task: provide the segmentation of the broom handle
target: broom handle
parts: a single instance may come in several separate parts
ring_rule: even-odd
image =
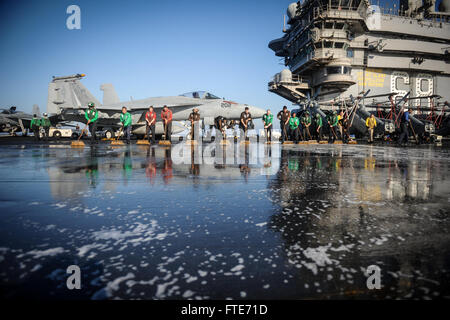
[[[409,122],[409,124],[415,139],[417,144],[419,143],[418,139],[416,135],[415,131],[411,122]]]
[[[166,120],[163,121],[164,127],[164,141],[166,141],[167,135],[167,123],[164,121]]]
[[[121,135],[123,130],[123,126],[122,126],[119,132],[119,134],[116,138],[116,141],[118,141]]]
[[[87,123],[84,129],[83,129],[80,135],[81,136],[79,136],[77,141],[81,141],[80,140],[85,130],[87,129],[88,125]]]
[[[334,136],[337,141],[338,139],[338,138],[334,130],[334,127],[332,126],[330,126],[331,132],[332,130],[333,136]]]

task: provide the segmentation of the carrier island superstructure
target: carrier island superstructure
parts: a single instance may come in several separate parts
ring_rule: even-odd
[[[401,0],[390,3],[390,7],[384,7],[375,1],[361,0],[305,0],[289,4],[283,30],[284,36],[269,43],[269,48],[273,50],[276,56],[283,58],[286,68],[274,76],[273,80],[269,82],[269,90],[300,106],[304,106],[314,98],[321,110],[337,109],[351,97],[358,97],[369,91],[368,95],[360,102],[368,112],[376,107],[387,107],[389,103],[393,105],[408,94],[409,99],[403,99],[404,106],[409,106],[420,111],[425,119],[430,112],[445,115],[446,101],[450,101],[450,0],[422,0],[413,1]],[[428,130],[434,130],[435,122],[432,115]]]

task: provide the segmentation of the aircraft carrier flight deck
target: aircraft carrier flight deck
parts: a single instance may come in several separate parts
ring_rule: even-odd
[[[450,166],[448,146],[411,146],[407,148],[375,145],[288,145],[242,144],[189,146],[182,142],[169,146],[142,146],[134,144],[115,147],[105,143],[72,149],[68,143],[18,143],[0,145],[0,183],[2,190],[0,201],[2,215],[0,256],[1,294],[2,298],[31,298],[38,292],[41,299],[135,299],[373,299],[386,298],[421,299],[450,297],[450,261],[449,178]],[[65,287],[67,265],[80,265],[83,271],[83,290],[70,291]],[[366,267],[374,264],[382,270],[382,290],[369,290],[366,285]]]

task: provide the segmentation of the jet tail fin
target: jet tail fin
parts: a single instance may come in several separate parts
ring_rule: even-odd
[[[117,94],[113,85],[114,84],[102,84],[99,89],[103,91],[103,105],[108,105],[121,102]]]
[[[39,118],[40,116],[40,109],[38,105],[36,104],[34,104],[32,109],[32,113],[33,115],[36,114]]]
[[[84,74],[73,75],[53,78],[49,85],[48,90],[47,113],[52,114],[58,114],[62,109],[69,108],[77,108],[86,107],[89,102],[94,102],[97,107],[102,104],[94,97],[80,81]]]

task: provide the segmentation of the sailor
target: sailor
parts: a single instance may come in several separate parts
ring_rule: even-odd
[[[163,109],[161,112],[161,117],[163,121],[163,122],[165,137],[166,140],[171,141],[172,125],[172,116],[173,118],[172,111],[166,106],[168,105],[164,105]]]
[[[145,120],[146,118],[146,132],[149,143],[150,142],[150,140],[153,145],[155,142],[155,132],[156,118],[156,114],[154,111],[153,105],[152,107],[151,105],[146,113]],[[150,130],[151,132],[151,141],[150,139]]]
[[[328,123],[330,128],[330,140],[335,141],[336,138],[337,140],[336,131],[338,123],[338,118],[337,113],[338,112],[334,111],[332,113],[328,115],[327,120]]]
[[[222,140],[225,140],[226,138],[226,132],[227,120],[226,118],[222,116],[219,116],[214,119],[216,129],[217,129],[220,134],[222,134]]]
[[[306,140],[309,139],[307,138],[312,139],[309,128],[310,128],[311,124],[311,119],[309,111],[307,111],[303,114],[305,115],[302,117],[303,135],[304,139]]]
[[[270,142],[272,137],[273,119],[273,115],[270,110],[268,108],[266,114],[263,115],[262,120],[263,122],[266,135],[266,139]]]
[[[282,133],[282,142],[284,142],[286,140],[288,140],[288,131],[289,125],[290,113],[286,106],[283,106],[283,110],[278,113],[277,116],[277,117],[280,121],[280,126]]]
[[[345,113],[341,112],[342,114],[341,116],[341,120],[338,120],[339,125],[340,123],[341,135],[341,139],[342,139],[344,143],[349,143],[347,142],[351,140],[349,133],[349,119]]]
[[[92,101],[88,104],[88,108],[85,112],[85,118],[87,121],[87,125],[89,126],[89,130],[91,134],[91,143],[97,143],[97,139],[96,134],[98,115],[98,111],[95,107],[95,105]]]
[[[191,140],[194,140],[195,135],[194,134],[195,130],[198,130],[199,126],[200,117],[199,110],[198,108],[194,108],[192,112],[193,113],[190,113],[188,120],[190,121],[191,125]]]
[[[127,109],[124,105],[122,108],[122,113],[120,116],[120,122],[122,123],[124,135],[126,133],[127,144],[130,144],[130,140],[132,123],[132,118],[130,113],[126,111],[128,110]]]
[[[369,135],[369,143],[373,143],[373,138],[374,130],[377,126],[376,118],[375,118],[374,114],[371,114],[366,120],[366,125],[368,129]]]
[[[316,113],[315,123],[316,127],[316,137],[318,142],[322,140],[322,129],[323,125],[322,122],[322,118],[320,114],[318,113]]]
[[[48,141],[49,137],[49,132],[51,125],[51,123],[46,112],[45,114],[44,112],[43,117],[40,122],[40,125],[43,127],[44,131],[44,140],[47,141]]]
[[[34,135],[35,141],[39,141],[40,139],[39,133],[41,122],[41,120],[36,116],[38,115],[34,114],[30,124],[30,129],[33,131]]]
[[[344,129],[343,131],[344,125],[344,113],[342,110],[339,112],[338,119],[338,124],[337,128],[339,129],[340,136],[342,140],[343,139]]]
[[[247,141],[248,128],[249,122],[252,120],[250,112],[248,107],[245,107],[245,108],[244,112],[241,113],[239,126],[241,130],[241,138],[243,135],[245,141],[246,139]]]
[[[398,142],[398,143],[400,146],[403,142],[404,140],[405,144],[408,142],[408,127],[410,124],[410,114],[412,113],[412,109],[411,108],[406,111],[403,114],[401,118],[400,129],[401,127],[401,133]]]
[[[295,112],[293,112],[292,115],[289,120],[289,125],[290,131],[291,141],[295,141],[293,142],[298,143],[299,139],[299,129],[300,121]]]

